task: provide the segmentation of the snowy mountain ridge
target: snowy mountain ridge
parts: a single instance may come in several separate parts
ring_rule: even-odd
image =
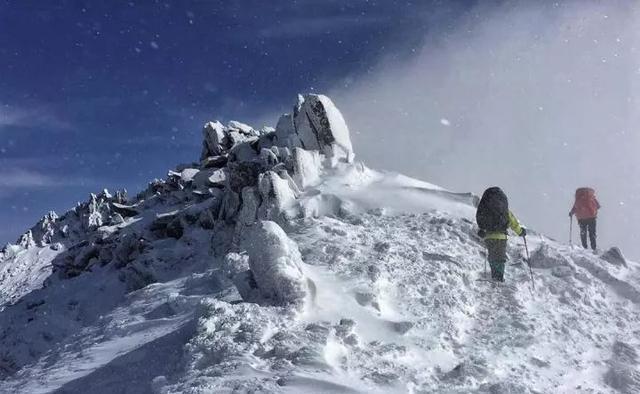
[[[530,230],[535,289],[531,285],[520,239],[509,240],[508,287],[482,282],[485,251],[473,221],[477,199],[472,193],[453,193],[436,186],[396,174],[373,171],[356,161],[348,127],[340,112],[326,95],[308,95],[299,97],[291,114],[282,115],[275,128],[256,129],[239,122],[208,122],[203,129],[203,147],[199,162],[180,165],[131,199],[123,191],[98,193],[60,217],[52,212],[0,253],[0,392],[125,393],[315,392],[509,393],[640,392],[640,373],[638,369],[640,278],[637,263],[626,261],[616,247],[599,256],[558,243]]]

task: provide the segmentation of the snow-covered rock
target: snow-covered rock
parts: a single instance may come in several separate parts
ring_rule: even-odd
[[[275,133],[276,139],[276,143],[281,146],[293,146],[297,140],[296,131],[293,119],[294,119],[292,114],[283,114],[279,119],[276,126]]]
[[[299,187],[304,189],[315,184],[319,181],[321,173],[321,162],[319,153],[317,152],[305,150],[297,147],[293,149],[293,155],[292,159],[293,163],[293,177]]]
[[[248,186],[243,188],[241,193],[242,203],[242,207],[238,215],[238,219],[239,223],[246,225],[250,225],[254,223],[257,219],[258,211],[261,201],[260,196],[255,187]]]
[[[549,244],[541,244],[539,248],[532,253],[530,260],[530,265],[534,268],[545,268],[547,269],[562,266],[568,266],[572,265],[571,261],[564,255],[560,253],[555,249],[551,248]]]
[[[626,259],[618,247],[612,247],[602,254],[601,258],[609,263],[614,265],[627,267],[627,263]]]
[[[293,116],[284,115],[280,119],[276,128],[276,134],[280,141],[285,141],[285,145],[299,146],[306,150],[314,150],[319,151],[334,160],[345,160],[349,162],[353,161],[354,155],[349,130],[342,115],[329,98],[323,95],[312,95],[299,96],[297,105],[295,106]]]
[[[224,187],[228,176],[228,172],[226,168],[215,168],[213,169],[206,169],[199,172],[194,176],[193,181],[196,187],[201,189],[205,189],[211,187]]]
[[[28,230],[27,232],[22,235],[19,239],[17,243],[17,245],[24,249],[28,249],[36,245],[36,243],[34,239],[33,234],[31,230]]]
[[[40,246],[52,243],[57,232],[56,222],[59,218],[57,214],[53,211],[51,211],[43,217],[31,230],[34,239],[36,243]]]
[[[203,160],[210,156],[219,156],[222,152],[226,143],[225,138],[224,127],[221,123],[216,121],[217,122],[208,122],[203,129],[203,147],[201,155],[201,160]]]
[[[246,124],[236,121],[230,121],[227,128],[237,130],[244,134],[258,136],[259,132],[255,130],[250,126]]]
[[[301,303],[308,294],[308,280],[302,271],[302,259],[296,243],[289,238],[281,227],[274,222],[268,221],[262,221],[250,229],[248,236],[244,239],[243,247],[248,253],[250,271],[255,282],[262,301],[267,303],[279,305]],[[252,298],[247,301],[256,301]]]
[[[293,207],[296,197],[295,191],[291,188],[290,184],[286,179],[282,179],[279,175],[272,171],[261,175],[258,184],[258,189],[261,197],[262,203],[259,208],[258,214],[260,218],[267,219],[292,218],[295,216],[295,207]]]

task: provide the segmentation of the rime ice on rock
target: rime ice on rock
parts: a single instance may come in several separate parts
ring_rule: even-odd
[[[37,245],[41,246],[52,243],[56,232],[56,221],[59,219],[57,214],[53,211],[51,211],[43,217],[31,230],[34,240]]]
[[[27,232],[22,235],[19,239],[17,245],[25,249],[27,249],[36,245],[35,241],[34,241],[32,232],[33,231],[29,230]]]
[[[225,127],[218,121],[207,123],[203,130],[204,139],[200,171],[192,176],[194,186],[206,195],[208,187],[224,187],[224,192],[218,217],[228,222],[237,220],[243,224],[249,224],[252,220],[290,218],[298,214],[292,207],[296,198],[302,190],[319,182],[324,163],[333,166],[340,162],[349,162],[353,160],[353,152],[348,129],[342,116],[328,97],[320,95],[299,96],[292,115],[282,115],[275,129],[265,128],[259,131],[243,123],[232,121]]]
[[[268,221],[262,221],[251,230],[250,236],[246,238],[245,247],[249,256],[249,267],[260,294],[264,299],[278,305],[297,303],[302,301],[307,293],[307,280],[301,268],[302,259],[297,244],[288,237],[282,228],[274,222]]]
[[[293,157],[294,179],[299,186],[303,189],[317,182],[320,176],[321,161],[318,152],[309,151],[299,148],[293,148]]]
[[[262,203],[258,211],[260,218],[275,219],[284,216],[289,216],[290,209],[296,197],[295,191],[291,188],[289,183],[286,179],[282,179],[279,175],[272,171],[269,171],[264,174],[261,174],[258,185],[260,195],[262,199]]]
[[[319,151],[332,160],[344,160],[351,162],[354,156],[348,128],[340,112],[329,98],[323,95],[312,95],[299,96],[293,115],[283,115],[280,119],[276,128],[276,134],[281,144],[285,144],[292,147],[298,146],[309,151]]]
[[[203,131],[203,147],[201,157],[202,160],[210,156],[215,156],[220,155],[223,149],[223,145],[225,138],[224,130],[224,126],[220,122],[216,121],[217,122],[209,122],[204,126]]]

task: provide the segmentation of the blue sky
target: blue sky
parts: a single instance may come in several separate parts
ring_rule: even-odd
[[[270,0],[173,2],[57,1],[0,1],[0,244],[14,240],[50,209],[62,213],[101,189],[127,188],[131,195],[178,164],[199,158],[202,126],[207,120],[239,120],[257,127],[276,124],[278,114],[289,111],[297,93],[310,91],[328,94],[342,111],[350,127],[357,157],[373,168],[397,171],[455,190],[481,194],[486,186],[501,185],[509,194],[512,207],[527,226],[555,238],[568,241],[568,213],[575,188],[588,185],[596,189],[603,207],[599,220],[600,246],[618,245],[631,257],[640,258],[640,234],[635,229],[640,219],[640,162],[636,150],[640,143],[640,61],[638,56],[640,5],[636,0],[486,1],[441,0],[407,1]]]
[[[339,86],[347,90],[352,76],[366,74],[382,59],[410,59],[429,33],[446,32],[473,2],[371,1],[196,1],[92,2],[88,1],[0,1],[0,184],[0,243],[12,241],[51,208],[62,213],[94,191],[124,187],[133,193],[155,177],[163,177],[175,164],[198,158],[201,124],[213,118],[242,120],[275,124],[275,114],[288,110],[297,92],[320,91]]]

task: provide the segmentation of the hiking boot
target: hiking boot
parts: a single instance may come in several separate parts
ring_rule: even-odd
[[[492,280],[498,282],[504,282],[504,275],[503,273],[495,272],[496,273],[492,273]]]

